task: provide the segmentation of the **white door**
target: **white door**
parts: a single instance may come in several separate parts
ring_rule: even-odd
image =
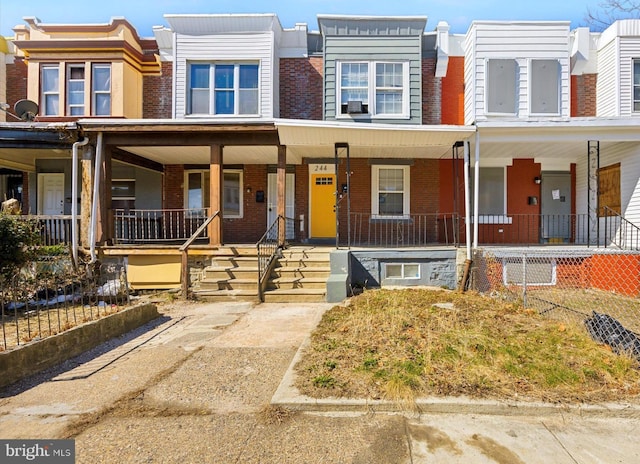
[[[277,219],[277,174],[273,173],[268,173],[267,198],[267,228]],[[294,201],[295,189],[295,174],[287,172],[285,184],[285,218],[295,218],[295,205]],[[293,221],[287,221],[286,234],[286,239],[295,239],[295,225]]]
[[[64,173],[38,174],[38,214],[43,215],[60,215],[64,214]]]

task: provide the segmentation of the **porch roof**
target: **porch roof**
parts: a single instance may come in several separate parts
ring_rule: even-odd
[[[600,141],[602,150],[619,143],[640,141],[639,120],[634,118],[597,118],[543,119],[480,121],[476,122],[482,159],[526,157],[551,160],[556,163],[571,163],[587,156],[587,141]],[[475,141],[472,139],[472,154],[475,149]]]
[[[78,140],[78,127],[76,123],[70,122],[1,122],[0,127],[0,167],[31,172],[35,171],[35,160],[46,158],[69,158],[72,145]]]
[[[438,158],[449,155],[454,142],[465,140],[472,136],[476,130],[474,126],[438,125],[415,125],[363,123],[359,122],[287,120],[285,119],[275,120],[281,144],[287,146],[287,152],[299,157],[334,157],[334,143],[347,143],[350,147],[350,156],[372,158]]]

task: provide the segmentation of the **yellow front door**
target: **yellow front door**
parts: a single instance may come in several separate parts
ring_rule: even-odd
[[[335,186],[336,178],[335,174],[324,173],[322,174],[311,174],[311,217],[310,234],[311,238],[328,238],[336,236],[335,194]]]

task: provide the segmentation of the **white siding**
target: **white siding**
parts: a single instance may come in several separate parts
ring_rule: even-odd
[[[517,118],[529,118],[530,108],[529,97],[530,93],[529,78],[530,60],[536,59],[559,60],[561,73],[559,100],[559,116],[570,117],[570,35],[568,22],[552,23],[474,23],[468,32],[467,39],[465,73],[466,90],[465,95],[465,111],[467,124],[477,120],[484,120],[491,116],[486,114],[485,88],[486,84],[486,62],[490,59],[516,59],[518,64],[518,73]]]
[[[633,59],[640,59],[640,37],[625,37],[620,39],[620,116],[629,116],[633,114]],[[635,115],[640,116],[640,114],[635,113]]]
[[[640,145],[636,143],[630,143],[605,144],[601,146],[600,155],[600,168],[620,162],[621,176],[621,195],[622,213],[624,217],[635,224],[640,225]],[[587,212],[587,158],[586,153],[576,166],[576,212],[579,214]]]
[[[606,117],[619,116],[620,104],[620,97],[618,75],[618,41],[617,39],[610,42],[598,51],[598,71],[596,97],[596,115],[599,117]]]
[[[262,33],[253,33],[193,36],[177,34],[175,58],[175,70],[176,84],[175,92],[176,118],[185,118],[188,86],[187,77],[187,71],[188,63],[194,61],[248,61],[259,62],[259,82],[260,102],[259,109],[261,117],[270,118],[275,117],[274,91],[276,67],[274,63],[276,59],[274,48],[275,42],[273,32],[264,32]]]

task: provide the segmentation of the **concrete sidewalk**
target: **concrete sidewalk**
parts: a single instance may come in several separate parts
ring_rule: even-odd
[[[462,463],[634,463],[640,461],[640,448],[636,442],[640,416],[636,408],[619,406],[569,410],[541,405],[534,407],[493,404],[493,410],[482,404],[454,399],[440,400],[448,409],[427,413],[429,401],[417,412],[389,412],[387,406],[334,401],[321,404],[299,395],[292,386],[292,360],[329,304],[266,304],[255,306],[244,303],[206,304],[182,303],[160,308],[165,318],[115,340],[47,372],[0,392],[0,438],[75,438],[77,463],[419,463],[423,462]],[[295,412],[269,406],[272,400],[299,411]]]

